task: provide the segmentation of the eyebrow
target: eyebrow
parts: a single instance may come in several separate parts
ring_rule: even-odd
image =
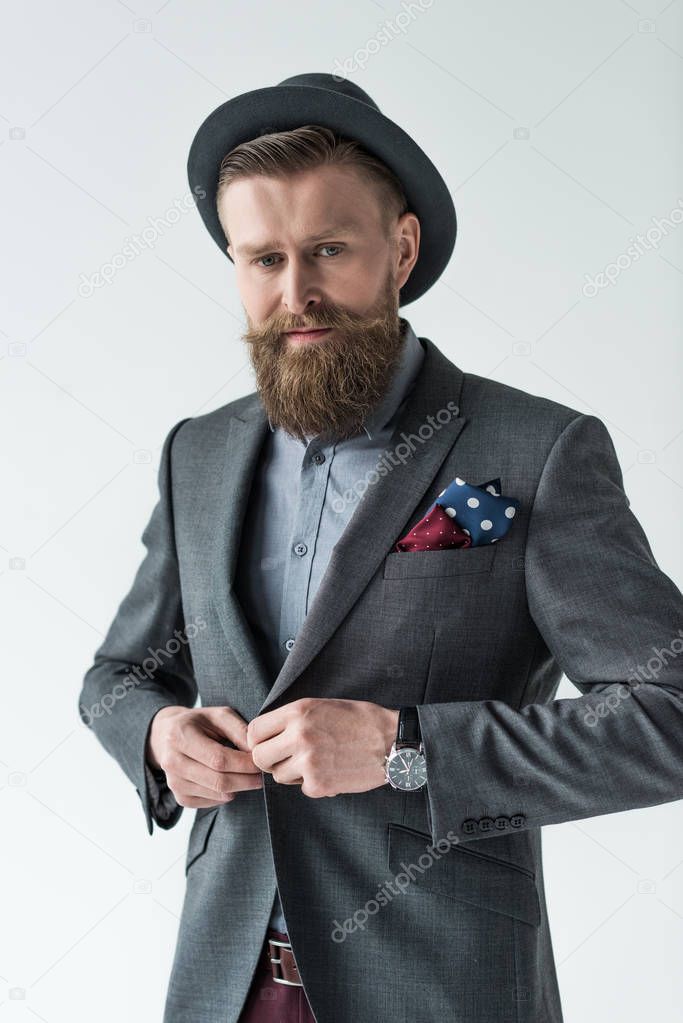
[[[347,222],[324,230],[308,237],[304,239],[304,242],[312,242],[317,241],[337,235],[348,234],[352,234],[357,231],[358,225],[353,222]],[[238,255],[251,256],[255,256],[268,251],[285,247],[284,243],[278,240],[271,240],[257,245],[247,245],[237,246],[235,251]]]

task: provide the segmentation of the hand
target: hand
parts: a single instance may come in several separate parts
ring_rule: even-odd
[[[314,798],[371,790],[386,783],[384,759],[396,737],[399,711],[365,701],[339,699],[303,698],[257,716],[248,724],[246,738],[255,765],[271,774],[276,782],[286,784],[301,783],[303,794]]]
[[[183,806],[195,808],[219,805],[232,800],[237,791],[263,787],[262,772],[254,763],[246,742],[247,722],[231,707],[189,708],[174,706],[161,708],[153,717],[145,752],[149,765],[165,770],[167,783],[178,803]],[[236,748],[226,747],[226,736]]]

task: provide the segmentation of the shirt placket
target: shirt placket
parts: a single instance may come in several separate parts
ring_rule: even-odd
[[[280,649],[285,657],[290,651],[308,612],[310,585],[316,551],[316,545],[336,443],[323,445],[314,438],[308,444],[304,452],[299,473],[297,504],[285,564],[280,629]]]

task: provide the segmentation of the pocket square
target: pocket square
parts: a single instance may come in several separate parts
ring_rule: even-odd
[[[520,505],[519,501],[501,494],[501,482],[499,478],[477,485],[470,484],[457,476],[446,489],[442,491],[423,517],[409,532],[396,543],[394,550],[404,552],[453,548],[467,548],[494,542],[505,536]]]

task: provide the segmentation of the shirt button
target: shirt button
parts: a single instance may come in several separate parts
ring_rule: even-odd
[[[495,818],[494,824],[497,830],[503,831],[507,829],[509,825],[509,819],[505,816],[499,816]]]
[[[515,814],[510,817],[510,825],[514,828],[520,828],[524,826],[526,822],[526,817],[522,814]]]
[[[491,830],[494,826],[494,822],[492,818],[488,817],[482,817],[479,821],[479,830],[482,832],[487,832]]]
[[[462,824],[462,830],[467,834],[472,834],[477,828],[477,822],[473,819],[466,819]]]
[[[294,548],[294,552],[299,556],[305,555],[308,549],[306,543],[298,542]]]
[[[293,646],[295,641],[294,638],[291,637],[286,640],[285,645],[286,649],[289,651],[291,650]]]
[[[314,463],[319,465],[324,463],[325,459],[325,455],[321,452],[316,452],[312,456],[312,460]]]

